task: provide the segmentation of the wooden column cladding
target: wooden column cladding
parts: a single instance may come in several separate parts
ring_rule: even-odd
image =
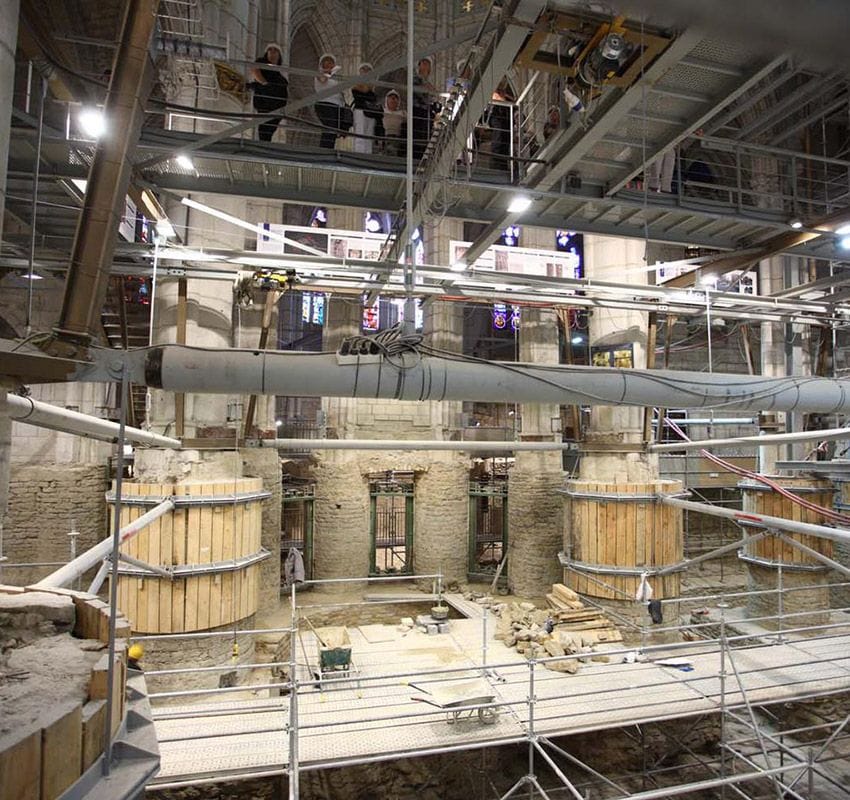
[[[121,562],[118,591],[118,607],[130,620],[133,632],[142,633],[176,633],[210,629],[230,624],[255,614],[258,605],[259,561],[269,554],[261,548],[262,498],[246,499],[263,492],[262,479],[242,478],[218,483],[123,483],[123,492],[126,503],[121,510],[121,527],[142,515],[150,506],[132,503],[145,496],[160,500],[173,494],[178,506],[121,546],[122,553],[151,565],[177,570],[173,580],[151,574],[145,576],[134,566]],[[181,505],[179,500],[197,498],[197,502]],[[240,559],[254,562],[241,566]]]
[[[682,492],[682,484],[677,481],[659,481],[636,483],[604,483],[576,480],[566,482],[565,491],[568,498],[567,528],[565,533],[564,554],[572,566],[564,569],[564,583],[576,592],[592,597],[615,600],[634,600],[642,571],[679,563],[683,558],[683,531],[681,510],[662,505],[658,499],[659,494],[677,494]],[[660,577],[649,577],[655,599],[677,597],[680,591],[680,572]]]
[[[752,480],[743,480],[738,485],[742,492],[742,511],[773,516],[801,522],[823,525],[827,522],[822,515],[804,508],[762,484]],[[783,567],[825,567],[819,561],[773,535],[769,535],[758,541],[747,545],[742,557],[765,566],[782,563]],[[799,497],[815,504],[831,509],[834,501],[834,490],[832,482],[815,478],[771,476],[772,480]],[[786,534],[791,538],[831,558],[833,554],[833,544],[831,540],[806,535]]]

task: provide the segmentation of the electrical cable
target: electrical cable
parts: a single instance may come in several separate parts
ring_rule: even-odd
[[[699,454],[716,465],[734,474],[745,477],[765,485],[792,503],[840,524],[846,526],[850,525],[850,517],[823,506],[808,501],[792,492],[766,476],[740,467],[717,456],[705,449],[700,449]],[[675,421],[665,417],[665,424],[686,441],[692,441]]]

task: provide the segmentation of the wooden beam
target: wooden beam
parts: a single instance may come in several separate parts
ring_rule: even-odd
[[[274,310],[282,292],[274,291],[269,291],[267,294],[263,312],[258,349],[263,350],[267,349],[269,333]],[[249,400],[245,418],[243,433],[243,437],[247,439],[250,435],[254,422],[257,400],[257,395],[251,395]]]

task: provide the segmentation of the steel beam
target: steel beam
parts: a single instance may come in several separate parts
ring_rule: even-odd
[[[642,77],[599,111],[599,116],[587,130],[582,129],[568,138],[560,154],[551,165],[532,164],[521,186],[528,189],[549,191],[564,177],[607,135],[613,132],[618,124],[635,108],[645,91],[655,84],[699,43],[701,35],[691,30],[684,30],[646,70]],[[518,223],[523,216],[506,212],[489,225],[466,252],[467,263],[473,264],[492,243],[506,226]]]
[[[712,103],[709,108],[703,110],[690,121],[685,123],[684,127],[661,143],[651,145],[652,149],[647,155],[645,160],[629,165],[629,172],[608,189],[607,194],[614,195],[638,175],[644,171],[646,166],[661,156],[665,152],[678,144],[708,123],[717,113],[751,89],[778,68],[787,63],[788,57],[784,55],[770,61],[744,79],[732,90],[724,93],[723,97]]]
[[[155,70],[149,55],[149,48],[155,26],[159,0],[128,0],[120,42],[113,67],[113,73],[104,113],[108,128],[98,144],[89,174],[83,212],[80,218],[74,243],[59,322],[56,331],[60,339],[86,346],[98,333],[118,226],[123,212],[132,169],[131,161],[144,117],[144,105],[153,84]]]

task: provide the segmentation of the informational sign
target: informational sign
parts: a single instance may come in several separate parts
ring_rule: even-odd
[[[716,291],[730,293],[736,293],[753,295],[757,294],[757,275],[755,270],[745,272],[741,270],[733,270],[715,278],[710,278],[707,283],[701,281],[696,288],[705,290],[706,288]],[[684,265],[680,264],[666,265],[662,262],[656,263],[657,280],[659,284],[695,269],[694,265]]]
[[[520,307],[515,305],[507,306],[506,304],[496,303],[492,309],[492,320],[493,328],[497,330],[518,330],[520,323]]]
[[[125,197],[125,204],[119,225],[119,234],[125,241],[134,242],[136,238],[137,208],[134,202],[128,197]]]
[[[492,245],[478,258],[473,266],[475,270],[502,272],[530,275],[579,279],[584,274],[580,251],[557,252],[549,250]],[[452,262],[456,263],[464,261],[466,251],[472,244],[468,242],[452,240],[449,245]]]

